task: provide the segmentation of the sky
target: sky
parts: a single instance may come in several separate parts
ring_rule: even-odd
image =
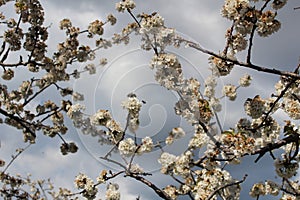
[[[73,87],[85,95],[85,103],[87,107],[87,112],[93,113],[99,109],[109,109],[115,118],[124,125],[126,113],[120,105],[128,93],[135,91],[140,98],[147,102],[143,107],[141,113],[141,126],[137,133],[141,138],[147,134],[154,138],[158,139],[172,128],[178,126],[184,127],[188,134],[192,130],[184,121],[174,114],[173,106],[178,97],[173,93],[160,87],[153,78],[153,73],[148,66],[153,52],[146,52],[140,49],[138,39],[134,38],[129,46],[120,45],[107,51],[101,51],[97,53],[96,61],[104,57],[108,58],[108,65],[99,69],[96,75],[89,76],[85,75],[79,80],[72,83]],[[80,172],[85,173],[95,180],[99,172],[107,165],[98,157],[106,153],[107,148],[99,146],[95,138],[83,136],[80,132],[73,128],[71,121],[67,121],[71,131],[66,135],[66,139],[76,141],[79,146],[79,152],[73,155],[62,156],[59,150],[60,142],[58,138],[50,139],[42,135],[38,135],[37,144],[33,145],[15,161],[8,172],[25,174],[32,173],[34,178],[51,178],[57,187],[64,186],[72,188],[74,177]],[[165,20],[165,26],[175,28],[178,33],[210,50],[217,52],[223,50],[225,42],[224,34],[230,22],[220,16],[220,11],[223,1],[216,0],[188,1],[173,0],[151,1],[136,0],[137,8],[134,13],[150,13],[157,11]],[[94,0],[81,1],[77,0],[53,0],[49,1],[43,0],[41,2],[45,9],[45,26],[50,25],[48,45],[50,53],[55,51],[57,43],[64,40],[64,33],[58,29],[59,21],[64,18],[72,19],[72,24],[85,29],[91,21],[98,19],[105,19],[107,15],[111,13],[117,16],[118,21],[116,26],[112,27],[106,26],[104,37],[109,37],[115,32],[119,32],[124,25],[134,20],[126,13],[121,14],[114,10],[116,1]],[[294,12],[293,8],[299,6],[298,1],[290,0],[286,6],[278,14],[282,27],[279,32],[268,38],[255,38],[253,50],[253,63],[272,68],[284,70],[293,70],[299,61],[299,37],[300,33],[299,24],[300,10]],[[241,116],[245,116],[240,109],[246,98],[253,98],[257,93],[265,98],[269,97],[278,79],[277,76],[260,73],[242,68],[236,67],[230,76],[221,80],[220,85],[231,82],[237,84],[238,80],[242,74],[247,73],[255,77],[250,88],[239,90],[238,99],[234,102],[223,101],[223,110],[220,116],[222,124],[227,128],[233,125]],[[267,157],[262,159],[259,164],[254,164],[253,159],[247,158],[243,160],[243,165],[229,167],[235,178],[240,179],[247,173],[251,175],[243,185],[242,199],[247,198],[250,186],[263,174],[274,179],[272,160]],[[182,64],[185,77],[196,77],[202,82],[209,73],[207,56],[195,50],[187,48],[169,50],[178,56]],[[8,161],[16,148],[26,146],[22,141],[21,133],[5,125],[1,125],[1,142],[0,157]],[[148,188],[129,179],[120,177],[115,180],[120,186],[122,199],[135,199],[138,195],[144,200],[156,198],[155,194]],[[166,185],[169,180],[165,175],[162,179],[158,172],[159,165],[154,158],[158,156],[160,152],[156,151],[144,158],[138,158],[143,167],[154,173],[151,179],[160,186]],[[171,147],[165,147],[166,151],[177,153],[181,150],[178,144]],[[283,113],[279,113],[275,116],[282,121],[286,117]],[[50,91],[43,98],[51,98],[55,91]],[[257,165],[266,166],[257,172]],[[188,136],[183,143],[188,141]],[[104,191],[103,186],[100,191]]]

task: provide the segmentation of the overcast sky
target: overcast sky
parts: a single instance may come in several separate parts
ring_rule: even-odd
[[[97,74],[92,76],[85,76],[72,84],[78,91],[84,93],[87,110],[91,113],[99,109],[109,109],[113,114],[114,118],[124,124],[125,122],[126,112],[120,109],[120,104],[130,92],[135,91],[139,97],[147,102],[142,109],[141,127],[138,133],[142,137],[147,134],[157,139],[172,128],[179,125],[185,127],[187,132],[191,131],[190,127],[173,113],[173,106],[177,99],[175,94],[160,87],[156,84],[148,65],[153,52],[145,52],[139,49],[138,41],[133,40],[129,46],[119,46],[108,51],[102,51],[97,54],[96,62],[103,57],[107,57],[109,62],[107,66],[99,69]],[[13,173],[32,173],[35,178],[51,178],[57,187],[64,186],[73,188],[73,179],[80,172],[86,173],[95,180],[98,174],[105,166],[97,159],[105,152],[105,148],[101,148],[93,138],[83,136],[75,128],[70,128],[70,132],[66,136],[66,140],[76,140],[79,144],[80,151],[74,155],[62,156],[59,150],[60,142],[58,138],[50,139],[40,135],[37,140],[37,144],[32,146],[16,161],[9,171]],[[228,21],[220,16],[220,11],[223,1],[217,0],[188,1],[176,0],[152,1],[136,0],[137,7],[134,11],[135,15],[142,12],[149,13],[156,11],[164,17],[166,26],[174,28],[181,34],[190,39],[198,42],[204,47],[217,52],[222,50],[225,43],[224,34],[229,25]],[[51,52],[56,49],[56,44],[64,40],[63,32],[58,29],[59,21],[64,18],[70,18],[74,25],[85,29],[90,22],[96,19],[105,19],[109,13],[116,15],[119,21],[115,27],[106,26],[105,36],[109,37],[115,32],[119,32],[124,25],[134,20],[127,14],[120,14],[114,10],[116,1],[97,0],[53,0],[49,1],[41,0],[45,10],[46,20],[45,25],[51,25],[48,44]],[[283,70],[293,70],[298,63],[299,57],[299,37],[300,33],[299,24],[300,10],[294,11],[293,8],[299,6],[299,1],[291,0],[278,14],[282,27],[279,32],[268,38],[255,38],[253,60],[255,64]],[[223,124],[228,128],[239,120],[239,115],[245,116],[240,108],[245,100],[259,94],[264,98],[269,97],[273,88],[274,83],[278,80],[278,76],[262,74],[236,67],[229,78],[222,79],[220,85],[232,82],[236,84],[241,74],[248,73],[254,76],[253,83],[250,88],[239,90],[237,102],[228,102],[220,116]],[[192,49],[172,50],[181,60],[186,77],[195,76],[201,81],[209,74],[207,56]],[[272,161],[267,157],[260,160],[260,165],[264,164],[268,167],[258,170],[252,159],[245,159],[242,166],[233,166],[230,170],[235,172],[234,177],[240,180],[246,172],[250,175],[243,187],[242,199],[247,199],[250,185],[259,180],[259,176],[263,174],[274,178]],[[0,156],[8,161],[15,148],[25,146],[20,133],[9,127],[1,125],[1,143]],[[133,199],[140,195],[142,200],[155,199],[155,194],[148,188],[129,179],[119,178],[115,180],[120,184],[122,199]],[[145,158],[152,161],[150,163],[140,159],[144,167],[155,172],[151,179],[160,186],[164,186],[169,182],[167,176],[160,177],[155,171],[159,166],[154,157],[159,155],[157,151]],[[166,149],[176,153],[181,149],[173,147]],[[284,115],[278,114],[278,119],[283,119]],[[105,188],[100,188],[102,194]],[[71,121],[67,123],[71,126]],[[254,179],[250,176],[254,174]]]

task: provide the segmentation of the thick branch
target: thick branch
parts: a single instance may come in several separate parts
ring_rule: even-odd
[[[257,162],[268,152],[272,152],[271,151],[279,148],[290,143],[294,143],[292,142],[298,143],[299,139],[300,139],[298,134],[292,134],[287,137],[274,143],[271,143],[266,146],[256,150],[250,154],[252,155],[258,155],[257,159],[254,161]],[[248,154],[243,155],[245,156],[246,155],[250,155]]]

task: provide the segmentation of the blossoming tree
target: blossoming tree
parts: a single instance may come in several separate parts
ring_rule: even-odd
[[[300,199],[300,185],[294,178],[299,167],[300,156],[299,151],[299,129],[295,124],[300,118],[300,85],[299,65],[294,67],[294,71],[283,71],[273,68],[268,68],[252,63],[252,52],[255,37],[267,37],[277,32],[282,25],[276,15],[288,0],[225,0],[224,5],[221,9],[221,16],[228,19],[232,24],[225,33],[226,40],[224,49],[217,53],[204,48],[199,44],[177,34],[174,28],[165,27],[164,18],[158,13],[135,13],[136,3],[131,0],[124,0],[116,4],[116,10],[130,16],[133,20],[119,33],[115,33],[109,40],[103,37],[104,30],[117,23],[117,19],[110,13],[107,18],[90,22],[86,29],[81,29],[73,25],[71,19],[62,19],[58,27],[65,32],[65,41],[59,43],[55,52],[51,56],[47,51],[48,28],[44,24],[44,12],[40,0],[0,0],[1,9],[14,5],[17,18],[8,18],[1,13],[1,39],[0,62],[1,67],[0,102],[1,126],[11,126],[22,132],[27,148],[36,143],[36,139],[42,134],[51,137],[58,137],[63,141],[59,151],[64,155],[76,153],[78,149],[77,144],[64,140],[64,135],[69,132],[64,119],[69,117],[77,129],[84,134],[88,134],[98,138],[100,143],[112,147],[100,158],[109,164],[118,166],[121,170],[104,169],[100,170],[97,179],[93,180],[83,173],[79,173],[74,182],[78,192],[63,187],[56,191],[49,180],[35,181],[30,178],[8,173],[8,169],[25,149],[19,149],[10,161],[0,160],[1,169],[0,174],[0,195],[6,199],[68,199],[81,198],[94,199],[98,196],[111,200],[120,199],[119,185],[113,179],[119,176],[134,179],[150,188],[159,199],[176,199],[182,196],[186,199],[238,199],[247,175],[238,180],[225,168],[230,165],[239,165],[243,157],[256,156],[255,162],[259,162],[262,157],[269,156],[274,160],[275,169],[274,174],[279,177],[278,181],[268,180],[254,184],[249,192],[250,196],[257,199],[265,195],[272,195],[282,199]],[[77,103],[84,99],[83,95],[63,84],[79,78],[82,73],[96,74],[96,67],[92,64],[87,64],[83,71],[76,68],[76,63],[88,63],[94,60],[98,51],[109,51],[110,47],[123,43],[128,44],[133,33],[140,37],[140,45],[143,50],[153,52],[149,67],[153,70],[156,81],[163,87],[177,94],[179,100],[174,106],[174,112],[188,123],[194,130],[186,147],[180,147],[182,153],[175,155],[162,149],[163,145],[174,145],[175,140],[180,140],[187,136],[183,127],[173,127],[161,141],[154,141],[149,135],[139,139],[136,133],[139,127],[140,112],[145,102],[131,92],[121,106],[127,111],[125,127],[116,121],[108,108],[99,110],[95,113],[85,113],[85,105]],[[216,95],[221,77],[230,76],[232,70],[236,65],[263,73],[275,74],[279,80],[268,98],[262,98],[259,94],[246,100],[240,110],[249,117],[236,119],[236,124],[232,124],[230,129],[224,129],[217,116],[223,111],[220,99],[225,98],[229,101],[235,101],[239,89],[251,85],[252,77],[247,74],[241,77],[237,86],[232,83],[224,85],[221,98]],[[185,78],[179,57],[167,51],[169,47],[181,48],[182,45],[209,56],[208,63],[211,73],[205,80],[203,87],[196,78]],[[151,173],[141,168],[136,159],[154,151],[161,151],[157,160],[161,164],[160,176],[170,176],[173,182],[162,187],[148,179]],[[12,83],[16,74],[25,70],[33,77],[22,81],[17,85]],[[279,110],[284,111],[288,116],[284,123],[273,116]],[[51,87],[57,88],[57,97],[46,96],[49,100],[44,100],[47,90]],[[94,48],[84,44],[82,37],[86,37],[95,42]],[[105,195],[98,194],[98,189],[106,185]],[[238,52],[245,52],[245,58],[237,57]],[[36,107],[30,106],[33,101],[40,102]],[[108,60],[102,59],[100,64],[105,65]],[[122,159],[116,159],[114,155],[119,155]],[[216,128],[211,128],[216,120]],[[134,133],[129,137],[128,132]]]

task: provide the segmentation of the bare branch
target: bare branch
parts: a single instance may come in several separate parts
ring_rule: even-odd
[[[243,67],[267,73],[272,74],[278,75],[285,76],[297,79],[297,80],[300,79],[300,75],[292,72],[278,70],[274,68],[273,69],[261,66],[255,65],[251,63],[247,63],[236,60],[223,56],[217,54],[211,51],[205,49],[200,46],[200,45],[190,41],[181,39],[181,41],[186,42],[188,46],[189,46],[206,54],[217,57],[218,58],[223,60],[224,61],[232,62],[232,63],[237,65]]]

